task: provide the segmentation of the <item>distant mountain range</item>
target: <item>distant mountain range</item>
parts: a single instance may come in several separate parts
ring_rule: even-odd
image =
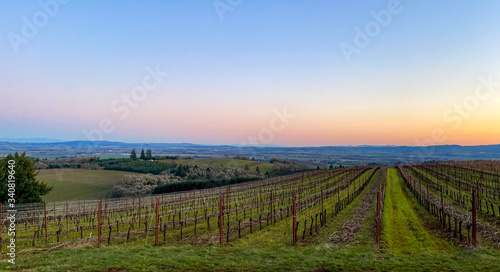
[[[47,143],[64,142],[64,140],[55,139],[41,138],[0,138],[0,142],[22,143]]]
[[[150,146],[196,146],[215,147],[219,146],[241,147],[237,145],[222,145],[204,144],[182,143],[135,143],[112,141],[92,141],[78,140],[70,141],[57,139],[43,138],[0,138],[0,142],[4,144],[42,144],[69,145],[74,145],[79,146],[83,145],[96,146],[135,146],[139,145]],[[263,146],[255,145],[247,145],[243,148],[314,148],[322,149],[341,148],[383,148],[381,149],[390,148],[388,149],[395,148],[481,148],[500,147],[500,144],[496,145],[475,145],[471,146],[453,145],[444,145],[428,146],[424,147],[420,146],[414,146],[382,145],[348,145],[305,147],[289,147],[277,145],[267,145]]]

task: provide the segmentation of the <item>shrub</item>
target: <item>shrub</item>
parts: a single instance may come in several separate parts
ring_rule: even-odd
[[[125,175],[119,183],[113,187],[112,193],[112,197],[139,196],[143,196],[151,194],[155,187],[171,183],[179,182],[181,180],[179,178],[171,175],[163,175],[141,174],[131,174],[129,175]]]
[[[195,190],[211,188],[241,183],[256,180],[261,178],[251,177],[238,177],[240,178],[226,179],[220,180],[198,181],[187,181],[167,184],[155,187],[152,193],[155,194],[159,194],[183,191]]]

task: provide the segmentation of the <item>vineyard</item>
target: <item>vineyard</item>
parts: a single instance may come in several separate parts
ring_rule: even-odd
[[[365,245],[382,250],[391,250],[397,246],[389,240],[408,236],[403,227],[397,227],[397,219],[411,211],[415,216],[404,224],[420,224],[410,228],[417,240],[422,236],[415,228],[426,228],[426,233],[438,233],[425,239],[432,241],[437,239],[449,248],[500,247],[500,161],[469,161],[465,162],[437,162],[416,164],[398,165],[393,169],[363,166],[318,170],[227,186],[193,191],[153,195],[142,198],[127,198],[23,204],[18,204],[16,243],[17,252],[22,256],[74,248],[103,248],[127,245],[131,246],[174,247],[194,246],[198,247],[236,245],[243,240],[245,245],[267,243],[286,248],[295,248],[328,243],[339,246]],[[1,213],[2,259],[9,243],[7,233],[9,224],[5,213]],[[403,203],[397,197],[404,198],[407,203]],[[359,243],[363,239],[369,243]]]
[[[97,246],[130,243],[141,243],[157,245],[176,243],[201,244],[218,243],[228,243],[283,220],[295,220],[295,233],[302,233],[301,241],[305,239],[306,230],[311,233],[325,224],[327,220],[345,208],[366,186],[378,169],[366,167],[354,167],[332,170],[322,170],[269,179],[227,187],[173,194],[155,195],[144,198],[125,198],[95,201],[79,201],[52,203],[39,203],[18,205],[18,216],[17,248],[26,251],[44,251],[84,244]],[[3,214],[2,237],[6,237],[8,222]],[[290,244],[294,243],[292,234],[290,236]],[[9,240],[2,240],[3,245]]]
[[[455,239],[465,245],[477,246],[480,240],[500,246],[500,163],[496,161],[471,161],[469,162],[438,162],[398,166],[406,184],[420,204],[431,214],[438,219],[444,229]]]

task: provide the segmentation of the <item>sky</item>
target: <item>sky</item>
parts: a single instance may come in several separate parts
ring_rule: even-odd
[[[73,1],[66,0],[14,1],[3,1],[0,13],[0,138],[49,138],[67,140],[102,140],[106,141],[217,144],[249,144],[295,146],[350,145],[429,145],[454,144],[469,145],[500,144],[500,19],[500,2],[496,1],[351,1],[245,0],[169,1]]]

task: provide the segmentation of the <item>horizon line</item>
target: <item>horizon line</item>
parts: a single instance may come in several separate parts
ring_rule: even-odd
[[[32,138],[1,138],[0,142],[22,144],[55,144],[75,142],[100,142],[128,144],[154,144],[159,145],[163,144],[174,145],[186,145],[209,146],[228,146],[246,148],[250,148],[254,147],[261,148],[311,148],[334,147],[404,147],[422,147],[426,148],[431,147],[457,146],[464,147],[498,146],[500,143],[492,144],[465,145],[457,144],[433,145],[396,145],[392,144],[376,145],[369,144],[353,145],[336,145],[296,146],[274,145],[251,145],[229,144],[206,144],[186,142],[128,142],[122,141],[100,140],[101,141],[93,140],[65,140],[34,137]],[[47,141],[37,141],[29,142],[30,139],[45,140]]]

